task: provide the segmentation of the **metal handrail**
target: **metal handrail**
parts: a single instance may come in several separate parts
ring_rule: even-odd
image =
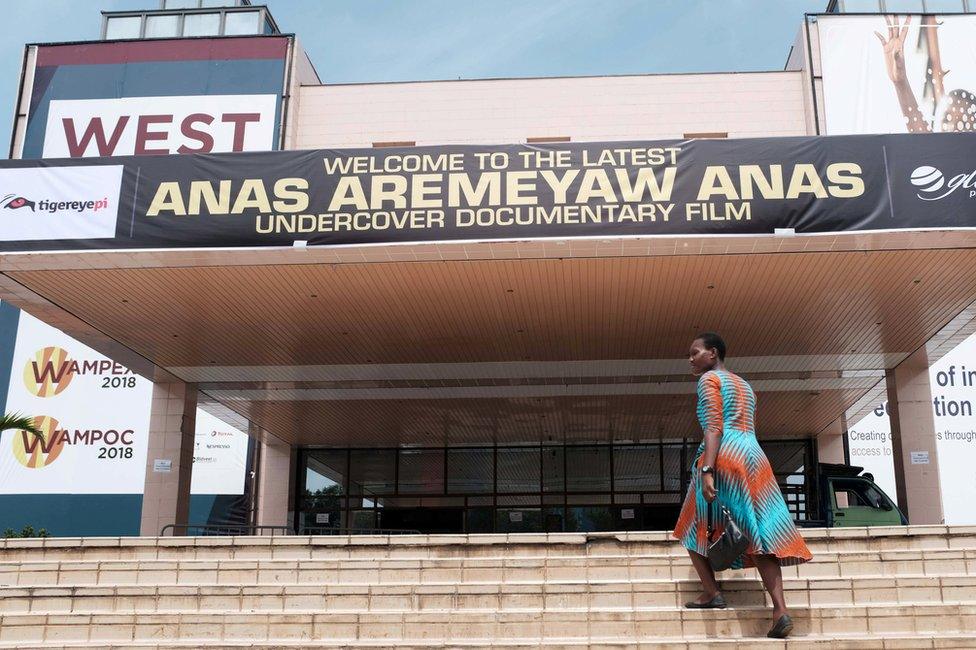
[[[339,528],[317,527],[302,527],[300,535],[398,535],[419,535],[423,534],[421,531],[412,529],[394,529],[372,528]]]
[[[163,538],[168,530],[173,530],[172,536],[176,536],[176,530],[183,530],[183,536],[190,536],[189,530],[204,531],[196,534],[204,536],[259,535],[269,534],[273,536],[277,534],[282,535],[288,535],[292,534],[290,527],[277,525],[255,525],[233,524],[168,524],[161,529],[159,536]]]

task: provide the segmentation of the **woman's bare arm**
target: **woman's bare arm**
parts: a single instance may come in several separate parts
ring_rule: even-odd
[[[887,39],[878,32],[874,32],[882,45],[888,75],[894,86],[901,110],[906,119],[907,128],[909,132],[930,132],[931,130],[918,107],[917,99],[909,86],[904,56],[904,46],[912,16],[907,17],[904,23],[900,23],[898,17],[890,17],[886,15],[884,18],[888,27],[888,35]]]

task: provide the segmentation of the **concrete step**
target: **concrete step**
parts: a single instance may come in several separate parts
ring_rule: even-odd
[[[58,643],[159,642],[163,640],[275,643],[328,639],[332,641],[375,640],[399,647],[421,640],[503,643],[513,639],[559,642],[595,639],[628,643],[635,639],[734,639],[763,636],[771,623],[769,608],[744,608],[705,611],[668,608],[588,610],[584,609],[530,610],[503,612],[456,611],[403,613],[349,613],[297,612],[285,614],[198,613],[168,614],[44,614],[4,615],[0,620],[0,642],[11,644]],[[815,635],[823,640],[853,635],[971,635],[976,628],[976,604],[909,605],[893,606],[799,607],[792,609],[796,637]]]
[[[107,650],[162,650],[190,648],[212,650],[279,650],[285,648],[368,648],[372,650],[444,650],[448,649],[489,648],[493,650],[522,650],[529,648],[540,650],[579,650],[584,647],[599,650],[750,650],[757,647],[766,650],[882,650],[891,649],[914,650],[939,648],[973,650],[973,637],[968,634],[940,634],[930,635],[877,633],[868,635],[812,635],[792,638],[784,641],[758,637],[689,640],[661,637],[631,641],[591,639],[575,641],[540,641],[536,639],[492,639],[445,641],[426,641],[412,640],[409,644],[367,640],[324,640],[280,641],[266,643],[245,641],[236,643],[199,640],[188,641],[102,642],[97,647]],[[58,642],[44,643],[11,644],[0,642],[0,648],[17,648],[23,650],[90,650],[91,645]]]
[[[147,584],[152,585],[234,584],[247,585],[276,583],[327,584],[389,584],[443,582],[517,582],[521,581],[683,579],[694,578],[695,574],[687,555],[658,554],[585,557],[471,558],[324,560],[160,560],[156,559],[87,561],[63,560],[0,562],[0,586],[97,585]],[[953,575],[976,575],[976,549],[943,549],[826,553],[816,554],[812,561],[801,565],[783,568],[784,578],[903,577]],[[722,572],[726,579],[755,578],[755,569]]]
[[[204,560],[240,559],[302,559],[306,560],[351,559],[406,559],[499,557],[508,558],[572,556],[681,555],[685,551],[665,532],[637,532],[633,533],[573,533],[496,535],[332,536],[111,538],[64,538],[0,540],[0,561],[79,560],[199,559]],[[861,528],[806,529],[802,532],[813,553],[860,551],[976,549],[976,526],[909,526]]]
[[[508,611],[512,610],[581,608],[585,609],[669,607],[676,608],[697,596],[701,588],[697,580],[630,580],[624,581],[364,585],[241,585],[69,587],[0,588],[0,614],[76,614],[202,612],[285,613],[300,610],[335,612],[465,610]],[[976,576],[914,578],[788,579],[783,581],[787,602],[790,607],[890,604],[976,604]],[[734,607],[771,605],[759,579],[720,581],[727,601]]]

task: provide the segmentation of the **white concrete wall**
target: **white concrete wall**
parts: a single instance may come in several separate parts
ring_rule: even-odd
[[[683,138],[686,133],[727,132],[730,137],[793,136],[809,134],[804,115],[804,85],[800,71],[777,72],[515,79],[303,86],[296,107],[297,135],[290,144],[293,148],[368,147],[376,142],[411,141],[419,145],[520,143],[531,137],[569,136],[574,142]]]

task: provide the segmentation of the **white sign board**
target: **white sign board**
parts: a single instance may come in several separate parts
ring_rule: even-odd
[[[46,126],[43,157],[52,158],[249,151],[265,151],[273,148],[276,120],[277,96],[273,94],[243,95],[163,96],[51,101]]]
[[[22,311],[16,340],[6,410],[32,416],[44,435],[41,439],[22,431],[6,431],[0,434],[0,494],[142,494],[147,462],[149,415],[152,387],[150,382]]]
[[[195,442],[191,483],[191,494],[229,494],[238,495],[244,492],[248,438],[247,434],[229,425],[198,407],[196,414]]]
[[[929,451],[907,450],[910,464],[931,464],[937,461],[940,476],[942,499],[946,524],[957,525],[976,524],[976,447],[976,344],[976,335],[973,335],[932,365],[929,370],[936,437],[936,452],[934,456]],[[879,405],[873,412],[849,428],[849,445],[852,464],[857,465],[874,474],[875,480],[890,497],[896,499],[892,453],[890,422],[884,405]]]
[[[0,171],[0,239],[15,241],[110,238],[115,236],[123,168],[120,164],[101,166],[89,166],[6,169]]]
[[[170,473],[172,468],[172,459],[155,459],[153,462],[153,472],[160,473]]]

